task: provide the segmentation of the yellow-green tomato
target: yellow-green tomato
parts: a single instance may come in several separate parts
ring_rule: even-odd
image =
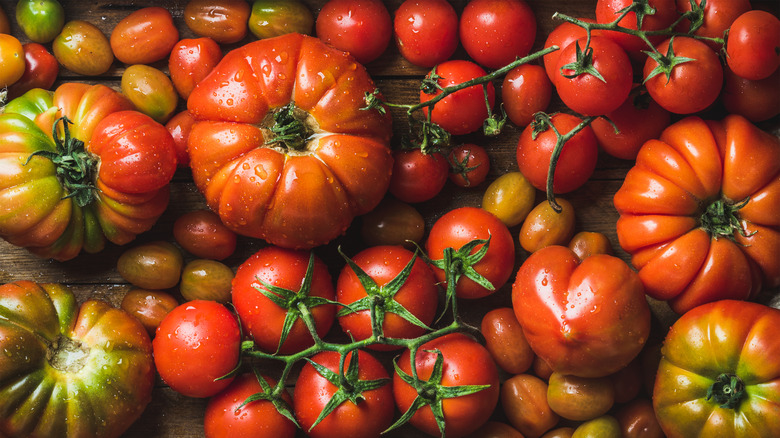
[[[248,24],[250,32],[260,39],[269,38],[293,32],[310,35],[313,33],[314,16],[307,6],[301,2],[293,0],[286,1],[272,0],[256,0],[253,4]]]
[[[557,212],[552,208],[547,200],[542,201],[527,215],[520,230],[519,237],[519,243],[527,252],[532,253],[549,245],[568,245],[574,234],[575,224],[575,215],[573,205],[564,199],[557,199],[557,203],[562,207],[561,212]]]
[[[117,264],[117,269],[120,275],[128,282],[142,289],[160,290],[174,287],[179,282],[183,264],[183,257],[181,251],[174,245],[165,241],[156,241],[136,246],[125,251],[119,258]]]
[[[482,204],[482,208],[492,213],[509,227],[513,227],[522,223],[534,206],[536,194],[536,190],[526,178],[518,171],[506,173],[500,176],[490,184],[483,195]]]
[[[58,62],[67,69],[78,74],[90,76],[100,75],[108,71],[113,63],[114,58],[108,38],[104,35],[100,29],[88,22],[80,20],[74,20],[65,24],[61,32],[52,43],[52,51]]]
[[[0,34],[0,89],[4,88],[13,84],[21,78],[25,70],[25,60],[24,51],[22,45],[18,39],[11,35],[5,34]]]
[[[130,99],[139,111],[151,117],[159,123],[165,123],[172,117],[176,109],[178,101],[178,95],[169,77],[159,69],[143,64],[137,64],[128,67],[123,74],[121,80],[121,92]]]
[[[547,402],[552,411],[564,418],[576,421],[585,421],[593,419],[605,414],[614,406],[614,385],[609,377],[588,378],[562,374],[558,372],[553,372],[548,381],[547,394]]]
[[[618,422],[612,415],[605,415],[600,417],[587,421],[578,426],[572,435],[572,438],[622,438],[622,433]]]
[[[56,0],[20,0],[17,4],[15,13],[17,21],[22,30],[31,41],[39,43],[49,43],[60,33],[64,25],[64,9],[60,3]]]
[[[187,301],[196,300],[210,300],[224,303],[228,303],[231,299],[231,290],[234,273],[229,266],[217,261],[206,259],[197,259],[187,263],[183,270],[180,285],[180,293]]]

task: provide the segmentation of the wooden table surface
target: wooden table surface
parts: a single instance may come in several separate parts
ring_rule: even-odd
[[[0,283],[26,279],[42,282],[57,282],[69,285],[81,300],[88,298],[102,298],[118,306],[129,287],[116,271],[116,261],[126,247],[109,246],[99,254],[83,254],[68,262],[44,260],[0,240]],[[574,205],[577,217],[577,229],[604,233],[609,237],[618,256],[628,261],[628,255],[619,248],[615,230],[617,214],[612,204],[612,197],[632,163],[601,154],[594,175],[582,188],[565,196]],[[202,418],[207,400],[183,397],[169,389],[158,379],[152,401],[141,418],[123,436],[129,438],[203,437]],[[480,206],[483,192],[489,182],[505,172],[516,170],[515,147],[522,128],[508,125],[499,137],[490,139],[478,134],[456,137],[455,142],[473,142],[485,146],[490,156],[491,170],[487,182],[475,188],[463,189],[448,183],[443,192],[434,200],[415,206],[424,215],[428,229],[439,216],[458,206]],[[66,10],[66,20],[81,19],[96,24],[108,37],[116,23],[132,11],[146,6],[164,6],[171,11],[183,39],[196,36],[183,24],[183,11],[187,0],[104,0],[82,1],[60,0]],[[419,81],[428,70],[414,66],[403,59],[392,43],[385,54],[366,67],[389,102],[407,103],[415,102]],[[130,245],[159,239],[172,241],[172,224],[181,213],[205,207],[204,199],[193,184],[189,170],[179,169],[174,177],[170,206],[151,231],[140,236]],[[594,17],[595,0],[528,0],[537,17],[538,27],[535,50],[541,48],[546,36],[558,23],[551,18],[556,10],[577,17]],[[341,244],[347,254],[353,255],[362,248],[358,232],[360,221],[358,217],[344,236],[329,245],[318,248],[314,251],[328,263],[335,279],[344,262],[334,249]],[[508,284],[492,296],[461,306],[465,320],[477,324],[487,310],[500,306],[511,306]],[[71,81],[106,84],[117,89],[125,66],[116,60],[111,69],[102,77],[84,77],[62,69],[56,85]],[[225,261],[233,270],[265,243],[257,240],[240,238],[236,253]],[[661,327],[671,323],[675,317],[665,304],[649,300]],[[12,17],[16,1],[0,0],[0,5],[11,17],[13,34],[25,42],[25,38]],[[753,1],[753,6],[780,15],[780,1]],[[764,292],[760,300],[779,308],[780,294],[776,290]],[[780,117],[758,124],[776,135],[780,135]],[[318,12],[325,0],[303,0],[314,13]],[[392,436],[414,437],[423,435],[407,427]],[[403,117],[394,117],[396,134],[406,127]],[[403,0],[385,1],[391,15]],[[526,253],[517,245],[517,267],[527,257]],[[717,108],[704,115],[719,119],[725,114]],[[255,39],[251,34],[239,44],[223,47],[223,52]],[[459,13],[468,1],[456,0],[451,2]],[[560,109],[560,103],[555,96],[550,111]],[[167,72],[167,62],[162,61],[153,65]],[[454,58],[467,58],[460,47]],[[543,193],[537,192],[537,201],[543,200]],[[517,237],[519,226],[510,230]],[[180,110],[186,103],[179,101]],[[401,136],[394,135],[394,143]]]

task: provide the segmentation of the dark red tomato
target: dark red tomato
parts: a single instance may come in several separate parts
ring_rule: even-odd
[[[382,298],[379,310],[385,314],[382,329],[386,338],[416,338],[427,331],[425,327],[416,324],[417,321],[429,327],[436,314],[438,302],[438,292],[437,281],[430,267],[419,256],[415,259],[406,281],[399,285],[393,282],[411,261],[415,253],[399,246],[377,246],[367,248],[356,255],[352,260],[370,279],[371,287],[366,288],[358,275],[349,264],[342,269],[337,282],[337,301],[350,306],[354,312],[345,307],[339,313],[338,321],[343,330],[356,340],[368,339],[372,334],[372,317],[368,303],[377,298]],[[418,320],[412,323],[397,306],[399,306]],[[384,350],[395,349],[391,346],[376,344],[371,348]]]
[[[617,109],[627,98],[632,88],[633,73],[631,63],[627,54],[620,46],[607,37],[593,36],[590,41],[589,49],[586,49],[587,39],[579,39],[562,49],[556,68],[561,74],[555,81],[557,93],[566,106],[578,113],[588,116],[604,115]],[[580,50],[586,52],[586,60],[578,65],[577,53]],[[573,69],[571,64],[577,64]]]
[[[595,169],[598,155],[598,148],[596,138],[591,127],[586,126],[563,145],[554,173],[553,191],[558,194],[572,191],[580,187],[588,180]],[[517,163],[520,171],[536,189],[545,191],[547,178],[549,171],[551,157],[557,141],[557,137],[554,131],[549,128],[534,137],[534,124],[531,124],[521,133],[516,150]],[[568,133],[582,122],[581,118],[565,113],[559,113],[551,117],[552,123],[561,135]]]
[[[643,397],[634,400],[617,408],[614,415],[620,425],[623,438],[664,438],[665,436],[658,422],[650,399]]]
[[[544,68],[549,78],[553,84],[560,75],[556,67],[562,50],[576,40],[587,36],[586,30],[582,27],[569,22],[563,22],[555,27],[548,35],[544,45],[545,49],[556,45],[559,49],[548,54],[543,57]],[[579,18],[580,20],[591,23],[596,21],[588,18]],[[592,36],[600,35],[601,30],[592,31]]]
[[[440,431],[430,405],[423,406],[410,418],[410,424],[432,436],[463,437],[474,431],[488,420],[497,404],[499,396],[499,375],[498,370],[489,353],[484,347],[473,339],[461,333],[453,333],[435,339],[424,344],[417,350],[414,361],[418,377],[431,391],[421,393],[401,377],[397,370],[393,378],[393,391],[396,404],[401,412],[406,412],[419,395],[431,397],[427,402],[438,404],[444,417],[444,430]],[[446,398],[432,397],[431,390],[438,392],[440,387],[464,386],[466,385],[487,385],[487,387],[477,392],[458,397]],[[406,376],[411,376],[411,353],[407,349],[396,361],[397,366]],[[436,380],[431,378],[438,355],[441,354],[443,362],[441,380]]]
[[[455,287],[456,295],[461,298],[479,298],[489,295],[504,285],[508,280],[514,268],[515,254],[514,241],[506,225],[492,214],[480,208],[470,207],[461,207],[450,211],[439,218],[431,228],[426,245],[427,255],[434,260],[444,259],[445,248],[453,248],[456,252],[475,239],[485,240],[490,239],[488,250],[482,258],[471,266],[476,272],[492,284],[494,290],[487,289],[466,276],[462,276]],[[446,280],[443,269],[434,268],[434,272],[442,285]],[[484,245],[476,245],[470,254],[478,252]],[[466,259],[469,254],[462,254]]]
[[[724,105],[728,112],[741,115],[753,122],[758,122],[770,119],[780,113],[780,68],[767,78],[754,81],[743,78],[731,72],[729,68],[724,68],[725,81],[721,96]]]
[[[171,14],[166,8],[154,6],[136,10],[121,20],[114,28],[110,37],[110,44],[115,57],[125,64],[149,64],[166,58],[180,37]]]
[[[664,29],[672,25],[678,17],[675,0],[648,0],[646,6],[639,6],[640,10],[645,7],[655,9],[654,13],[643,14],[641,30],[650,31]],[[598,0],[596,4],[596,22],[601,23],[609,23],[618,19],[623,13],[624,9],[632,5],[633,0]],[[604,31],[604,35],[608,37],[617,43],[632,56],[640,55],[642,50],[650,50],[647,44],[638,37],[626,33],[611,31]],[[638,19],[636,11],[632,11],[626,14],[619,22],[620,26],[632,29],[638,29]],[[648,38],[652,43],[656,44],[663,40],[664,36],[649,36]]]
[[[361,232],[362,242],[368,246],[389,245],[401,245],[408,248],[414,247],[411,242],[421,243],[425,232],[425,221],[421,214],[413,207],[392,197],[385,197],[374,210],[362,216]]]
[[[652,98],[668,111],[678,114],[688,114],[704,110],[716,100],[721,91],[723,80],[723,69],[717,54],[707,45],[702,42],[689,37],[675,37],[662,43],[658,48],[658,52],[664,56],[664,64],[669,60],[668,53],[671,44],[673,48],[674,56],[688,58],[693,60],[680,63],[672,67],[670,72],[662,72],[650,78],[651,72],[655,71],[659,64],[654,58],[648,57],[644,67],[643,76],[645,80],[645,85]]]
[[[245,331],[262,351],[286,354],[297,352],[313,344],[312,336],[297,311],[296,302],[303,301],[309,303],[320,298],[335,300],[335,292],[331,277],[326,265],[318,257],[314,256],[310,289],[304,288],[304,281],[311,254],[307,251],[290,250],[274,246],[266,246],[258,251],[239,266],[233,281],[232,300]],[[334,323],[336,307],[330,304],[316,305],[309,304],[311,313],[317,332],[322,338]],[[261,292],[269,290],[262,283],[287,290],[288,295],[271,292],[295,307],[293,310],[278,305]],[[280,342],[284,329],[285,319],[295,317],[294,323],[280,348]]]
[[[140,321],[151,337],[154,337],[157,328],[165,316],[179,304],[175,297],[166,292],[160,291],[137,289],[133,288],[124,295],[120,307],[122,309]]]
[[[326,351],[317,354],[310,360],[329,371],[320,371],[310,362],[304,365],[297,379],[293,396],[295,415],[307,435],[313,438],[378,438],[382,432],[391,425],[394,413],[393,396],[389,374],[378,360],[366,352],[358,350],[357,359],[353,359],[354,352],[347,353],[344,363],[344,369],[339,369],[340,356],[338,352]],[[337,390],[342,392],[339,404],[315,425],[323,410],[336,394]],[[373,389],[364,388],[369,382],[386,379],[385,384]],[[362,398],[357,405],[346,397],[362,393]],[[341,389],[337,385],[339,376],[343,376],[347,381]],[[353,379],[348,372],[351,366],[358,367]]]
[[[488,81],[487,88],[487,104],[482,85],[475,85],[458,91],[447,96],[435,104],[431,116],[431,120],[453,135],[461,135],[471,133],[480,129],[488,115],[488,105],[492,108],[495,102],[495,90],[493,84]],[[441,77],[436,81],[441,88],[457,85],[482,76],[486,75],[486,71],[473,62],[462,60],[451,60],[440,64],[434,68],[435,74]],[[432,94],[428,94],[423,91],[420,92],[420,102],[427,102],[442,92],[438,90]],[[427,118],[429,109],[425,106],[423,113]],[[428,74],[429,79],[432,75],[433,71]]]
[[[760,10],[751,10],[739,16],[732,24],[729,30],[726,47],[727,51],[726,59],[729,67],[734,73],[744,78],[752,80],[760,80],[768,77],[777,70],[780,65],[780,19],[768,12]]]
[[[535,356],[523,334],[522,328],[517,320],[513,309],[509,307],[500,307],[488,311],[481,320],[480,330],[485,338],[485,345],[498,366],[509,374],[521,374],[529,370],[533,363]]]
[[[267,392],[259,382],[258,378],[263,378],[269,387],[274,387],[277,383],[271,378],[250,373],[245,373],[236,377],[228,387],[211,398],[206,406],[204,420],[204,430],[206,438],[294,438],[297,428],[294,423],[277,411],[271,401],[262,399],[252,401],[244,405],[245,401],[254,394]],[[291,406],[292,401],[287,391],[282,391],[281,398]]]
[[[393,23],[387,8],[381,0],[331,0],[325,3],[317,16],[315,26],[317,36],[325,42],[340,50],[348,52],[360,63],[366,64],[378,58],[385,50],[389,44],[393,30]]]
[[[168,62],[170,76],[174,86],[181,97],[186,99],[197,84],[218,64],[222,57],[222,52],[217,42],[207,37],[192,39],[183,39],[173,46]]]
[[[251,14],[251,5],[244,0],[188,0],[184,10],[184,21],[188,28],[198,36],[211,38],[219,43],[226,44],[236,43],[242,40],[247,34],[249,18]]]
[[[441,192],[447,180],[450,166],[445,156],[441,152],[424,153],[419,149],[395,150],[393,154],[394,159],[389,188],[389,192],[401,201],[409,203],[417,203],[426,201],[431,199]]]
[[[177,166],[181,168],[189,168],[189,155],[187,151],[187,142],[192,128],[195,123],[194,117],[185,109],[172,117],[165,125],[173,140],[175,146]]]
[[[452,5],[446,0],[406,0],[400,6],[394,15],[394,32],[396,44],[402,56],[413,64],[423,67],[431,67],[447,60],[452,56],[458,45],[458,17]]]
[[[489,157],[485,149],[481,146],[470,143],[456,146],[450,151],[449,159],[451,167],[449,172],[449,179],[456,185],[462,187],[474,187],[479,185],[486,179],[490,169],[490,164]]]
[[[471,0],[466,6],[461,15],[459,26],[461,42],[468,55],[479,64],[490,69],[497,69],[510,63],[517,58],[526,56],[530,51],[535,40],[537,24],[534,12],[524,0]]]
[[[8,88],[8,101],[21,95],[34,88],[50,89],[54,83],[59,72],[59,65],[56,59],[45,47],[40,44],[31,42],[22,45],[25,61],[25,69],[20,79]]]
[[[173,234],[176,241],[184,250],[197,257],[215,260],[222,260],[232,255],[236,248],[237,238],[236,234],[222,223],[217,214],[210,210],[203,209],[187,212],[178,217],[173,226]]]
[[[550,102],[552,94],[552,84],[545,71],[541,66],[530,64],[524,64],[509,71],[504,78],[501,90],[503,107],[512,123],[523,128],[531,122],[535,113],[546,110]]]
[[[197,300],[181,304],[166,315],[158,327],[153,343],[153,349],[156,368],[163,381],[180,394],[191,397],[210,397],[225,389],[234,378],[219,379],[232,371],[238,363],[241,340],[241,334],[236,318],[225,306],[214,301]]]
[[[697,9],[701,18],[701,25],[694,33],[695,35],[713,38],[723,38],[725,32],[739,15],[752,9],[752,7],[749,0],[676,0],[676,7],[680,14],[692,11],[692,3],[696,4]],[[692,23],[687,18],[681,21],[677,30],[687,33],[690,29]],[[708,41],[708,43],[713,50],[718,50],[722,47],[718,43]],[[702,9],[702,2],[704,5]]]

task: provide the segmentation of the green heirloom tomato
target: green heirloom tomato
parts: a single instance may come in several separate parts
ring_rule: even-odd
[[[260,39],[268,38],[290,33],[299,33],[309,35],[313,33],[314,19],[313,14],[306,5],[298,1],[257,0],[253,3],[248,25],[250,32]]]
[[[64,9],[60,3],[56,0],[19,0],[16,6],[16,19],[19,25],[30,40],[39,43],[49,43],[59,34],[64,25]]]
[[[73,294],[65,286],[54,284],[39,284],[29,281],[18,281],[0,286],[0,348],[4,354],[0,354],[0,436],[11,438],[91,438],[118,437],[140,416],[151,399],[154,376],[151,340],[139,321],[125,312],[102,301],[90,300],[79,307]]]

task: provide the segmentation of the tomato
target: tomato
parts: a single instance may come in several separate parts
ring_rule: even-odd
[[[366,64],[376,59],[385,51],[388,46],[392,35],[393,25],[390,15],[384,3],[378,0],[329,0],[321,8],[316,19],[316,35],[326,43],[342,51],[349,52],[360,64]]]
[[[151,228],[168,205],[169,183],[176,169],[172,138],[165,128],[141,113],[125,110],[133,106],[124,96],[105,86],[76,83],[64,83],[53,93],[39,89],[34,89],[9,103],[0,119],[3,178],[2,210],[9,213],[0,222],[0,235],[13,244],[25,247],[42,257],[66,260],[73,258],[82,250],[92,253],[102,250],[107,240],[119,245],[128,244],[137,235]],[[57,146],[50,135],[56,124],[59,139],[68,137],[63,129],[63,115],[70,120],[68,146],[71,157],[88,157],[82,173],[74,171],[60,181],[58,172],[67,172],[68,159],[57,153]],[[14,114],[18,109],[25,114]]]
[[[560,246],[550,246],[536,251],[527,258],[518,271],[512,290],[513,307],[527,340],[536,354],[548,363],[555,372],[583,377],[600,377],[609,375],[624,367],[638,355],[648,337],[650,329],[650,310],[638,275],[619,258],[603,254],[593,255],[581,261],[570,249]]]
[[[21,29],[32,42],[41,43],[50,43],[60,33],[65,23],[64,18],[65,15],[63,6],[56,0],[19,0],[16,5],[16,19]]]
[[[531,253],[551,245],[567,245],[574,235],[575,221],[575,211],[570,202],[564,199],[558,198],[557,201],[561,208],[561,212],[556,212],[546,199],[541,202],[526,216],[519,233],[519,242],[522,248]]]
[[[660,44],[657,49],[662,56],[661,64],[652,57],[648,57],[644,65],[643,77],[645,85],[651,97],[666,110],[678,114],[689,114],[704,110],[716,100],[722,88],[723,76],[723,69],[717,54],[706,44],[689,37],[675,37]],[[675,65],[674,59],[679,59],[680,57],[692,59]],[[660,68],[667,63],[672,63],[669,67]]]
[[[114,27],[110,36],[110,44],[115,57],[120,61],[126,64],[149,64],[167,58],[172,49],[179,39],[179,33],[174,23],[171,13],[166,9],[156,6],[152,6],[136,10],[125,17]]]
[[[595,169],[598,153],[598,148],[596,138],[590,126],[586,126],[566,142],[561,149],[553,177],[553,191],[558,194],[570,192],[582,186],[590,177]],[[558,138],[552,128],[548,128],[536,134],[534,139],[535,124],[531,124],[523,130],[518,140],[516,154],[519,170],[531,183],[537,189],[545,191],[551,158]],[[582,122],[581,118],[565,113],[557,113],[551,117],[551,123],[562,136],[569,133]]]
[[[182,39],[174,45],[170,53],[168,64],[171,80],[177,92],[183,99],[187,99],[196,85],[208,75],[222,58],[222,52],[217,42],[207,37],[191,39]]]
[[[524,127],[530,123],[537,112],[546,110],[549,105],[552,95],[552,88],[550,80],[541,66],[530,64],[523,64],[511,70],[505,75],[501,89],[503,105],[509,119],[519,127]]]
[[[667,333],[662,350],[662,356],[653,393],[653,405],[660,425],[667,437],[700,436],[709,434],[713,436],[779,436],[780,428],[780,364],[777,359],[780,352],[780,339],[777,335],[777,328],[780,323],[780,311],[761,304],[731,300],[723,300],[696,307],[678,319]]]
[[[0,413],[0,434],[7,437],[39,437],[62,438],[76,436],[103,438],[120,436],[142,413],[151,400],[155,374],[150,340],[141,323],[127,313],[99,300],[88,300],[80,306],[70,289],[60,284],[39,284],[29,281],[18,281],[0,286],[0,347],[4,352],[0,357]]]
[[[617,109],[626,99],[631,91],[633,74],[630,60],[623,49],[607,37],[592,36],[588,45],[587,39],[579,39],[562,49],[556,68],[561,76],[555,79],[556,91],[565,105],[574,111],[583,115],[592,116],[607,114]]]
[[[204,418],[204,433],[207,438],[294,438],[298,427],[293,422],[278,412],[272,401],[261,399],[253,400],[248,403],[244,404],[247,399],[256,394],[270,392],[260,384],[260,378],[270,388],[277,384],[273,379],[252,373],[245,373],[236,377],[227,388],[210,398],[206,406]],[[287,393],[283,392],[280,398],[290,406],[293,402]]]
[[[297,352],[313,344],[313,340],[297,308],[297,302],[300,301],[308,305],[318,334],[321,338],[328,332],[335,318],[336,305],[323,303],[323,299],[331,301],[335,299],[335,293],[330,274],[322,260],[306,252],[286,249],[273,246],[267,246],[259,250],[240,265],[233,280],[232,293],[232,300],[246,334],[251,336],[258,347],[264,351],[286,354]],[[312,264],[310,283],[305,283],[308,264]],[[279,304],[264,294],[274,295],[284,301],[284,305]],[[291,328],[285,330],[284,325],[287,320],[293,320]]]
[[[619,159],[630,160],[635,160],[639,149],[646,141],[658,138],[663,130],[670,124],[671,116],[669,112],[663,108],[645,92],[639,92],[636,87],[626,100],[617,109],[606,114],[609,120],[597,118],[590,124],[600,147],[608,154]]]
[[[534,206],[536,191],[529,181],[518,171],[503,173],[490,184],[483,195],[481,208],[495,215],[508,227],[513,227],[522,223]]]
[[[528,374],[517,374],[504,381],[501,386],[500,400],[503,411],[512,425],[526,437],[539,437],[558,423],[559,417],[550,407],[547,402],[547,383],[538,377]]]
[[[371,301],[381,298],[376,311],[384,315],[381,326],[383,335],[388,338],[415,338],[426,332],[436,316],[438,300],[438,289],[433,272],[421,257],[400,246],[373,246],[360,251],[341,271],[336,285],[337,301],[345,305],[338,313],[338,320],[342,330],[355,340],[368,339],[373,333],[373,322],[378,316],[371,311]],[[396,348],[388,345],[374,344],[368,347],[379,350],[388,350]],[[408,275],[402,272],[409,267]]]
[[[564,418],[576,421],[584,421],[591,420],[607,413],[612,407],[614,403],[614,386],[609,377],[581,377],[553,372],[548,381],[547,401],[552,411]]]
[[[3,66],[0,76],[0,87],[4,88],[12,85],[22,78],[25,71],[25,56],[22,44],[14,36],[6,34],[0,34],[0,62]]]
[[[544,67],[548,77],[553,83],[560,77],[560,73],[557,69],[558,60],[561,54],[562,49],[566,48],[570,43],[587,36],[586,30],[582,27],[576,24],[568,22],[563,22],[555,27],[548,35],[544,44],[545,49],[556,45],[559,49],[544,55],[543,60]],[[587,18],[579,18],[580,20],[594,24],[595,20]],[[599,36],[601,31],[595,30],[590,34],[593,36]]]
[[[187,263],[182,270],[179,288],[181,295],[187,300],[194,300],[199,299],[212,300],[225,304],[231,301],[231,286],[234,273],[230,267],[218,261],[206,259],[196,259]]]
[[[393,391],[396,404],[401,412],[406,412],[419,395],[427,403],[416,411],[409,421],[412,426],[430,435],[436,436],[445,434],[451,438],[463,437],[474,431],[488,420],[497,404],[500,392],[498,371],[488,351],[480,344],[471,338],[461,333],[453,333],[433,339],[419,347],[414,358],[414,365],[417,371],[417,377],[422,381],[417,383],[425,386],[426,391],[419,393],[409,381],[415,381],[411,377],[411,353],[407,349],[396,361],[396,371],[393,377]],[[465,395],[454,396],[446,393],[454,388],[468,385],[477,385],[483,388]],[[443,429],[440,430],[430,405],[435,403],[438,407],[439,412],[443,414]]]
[[[593,419],[589,420],[578,425],[571,436],[573,438],[607,437],[619,437],[621,433],[620,426],[617,420],[611,415],[604,415]]]
[[[726,60],[731,71],[744,78],[752,80],[760,80],[768,77],[777,70],[780,65],[780,19],[768,12],[759,10],[752,10],[741,15],[734,21],[729,30],[726,47],[727,51]]]
[[[273,244],[296,248],[309,248],[326,243],[344,232],[354,217],[372,210],[385,195],[390,179],[392,158],[388,145],[392,130],[391,115],[365,110],[365,93],[374,91],[375,87],[365,69],[354,63],[352,58],[326,45],[318,39],[297,34],[288,35],[252,42],[227,54],[213,72],[194,89],[188,100],[188,109],[198,121],[192,129],[188,143],[193,179],[206,198],[211,209],[218,213],[227,226],[240,234],[265,239]],[[303,132],[317,127],[318,135],[310,137],[306,132],[285,141],[268,135],[271,129],[281,129],[296,121],[303,122]],[[279,122],[273,121],[269,113],[275,113]]]
[[[515,253],[513,239],[507,227],[497,218],[487,211],[473,207],[459,207],[448,212],[435,221],[430,231],[425,246],[428,256],[434,260],[442,260],[447,247],[459,254],[453,256],[461,260],[464,269],[469,267],[485,280],[492,285],[492,290],[475,281],[468,275],[458,280],[454,288],[458,297],[471,299],[484,297],[491,294],[503,286],[510,278],[514,269]],[[470,257],[481,250],[485,245],[468,246],[469,243],[477,239],[484,240],[490,239],[488,249],[480,260],[474,262]],[[440,282],[445,282],[447,278],[446,272],[439,267],[435,267],[433,271]]]
[[[681,13],[691,12],[693,3],[696,7],[693,20],[683,19],[678,30],[685,33],[689,32],[694,21],[698,26],[694,32],[695,35],[713,38],[723,38],[725,32],[739,15],[752,9],[751,5],[749,0],[708,0],[704,1],[700,0],[676,0],[676,4],[677,10]],[[714,42],[708,41],[708,45],[715,50],[719,50],[722,46]]]
[[[618,211],[617,234],[621,247],[630,254],[648,295],[658,300],[667,300],[674,311],[681,314],[700,304],[724,298],[747,299],[764,287],[771,288],[780,285],[780,225],[774,213],[780,193],[780,162],[772,158],[780,156],[780,139],[762,131],[740,116],[732,115],[718,122],[707,122],[695,117],[683,119],[665,130],[659,140],[646,143],[640,151],[636,164],[628,173],[621,187],[614,196],[614,204]]]
[[[154,336],[157,328],[165,316],[172,310],[179,305],[177,299],[170,294],[162,291],[146,290],[134,288],[124,294],[121,304],[121,309],[139,320],[146,330],[150,337]]]
[[[182,255],[178,248],[166,241],[155,241],[136,246],[126,250],[121,254],[117,262],[117,270],[123,279],[140,288],[156,290],[172,288],[179,282],[183,261]]]
[[[55,57],[61,65],[72,72],[82,75],[91,76],[98,76],[107,72],[113,64],[114,56],[109,41],[99,28],[88,22],[81,20],[72,20],[65,24],[61,32],[52,42],[52,51]]]
[[[581,260],[595,254],[602,254],[613,255],[614,253],[611,243],[608,237],[602,233],[596,232],[581,231],[574,235],[569,242],[568,246],[578,257]]]
[[[157,68],[142,64],[136,64],[128,67],[122,75],[121,86],[123,94],[127,96],[139,111],[149,116],[159,123],[165,123],[172,117],[178,102],[178,96],[171,81],[166,74]]]
[[[368,246],[391,245],[399,245],[407,247],[413,246],[410,242],[421,243],[425,232],[425,221],[421,214],[412,206],[397,200],[391,197],[387,197],[372,211],[361,217],[360,235],[364,244]]]
[[[486,179],[490,169],[490,165],[489,156],[483,147],[472,143],[468,143],[453,147],[450,152],[448,157],[449,161],[452,166],[449,172],[449,180],[459,187],[474,187],[480,184]]]
[[[725,81],[721,96],[724,106],[729,113],[741,115],[753,122],[758,122],[770,119],[780,113],[780,68],[767,78],[755,81],[742,78],[725,68]]]
[[[477,63],[489,69],[497,69],[510,63],[516,59],[528,55],[535,41],[537,24],[534,12],[524,0],[472,0],[466,4],[460,17],[459,28],[461,42],[468,55]]]
[[[9,34],[11,33],[10,22],[8,16],[5,11],[1,6],[0,8],[0,34]]]
[[[187,152],[187,143],[192,127],[195,124],[195,120],[187,110],[183,110],[172,117],[166,122],[165,126],[171,135],[174,142],[176,157],[177,167],[182,168],[189,168],[189,156]]]
[[[237,242],[236,234],[223,225],[217,214],[205,208],[184,213],[177,218],[173,226],[173,235],[177,243],[185,250],[196,257],[217,260],[223,260],[233,254],[236,248]]]
[[[8,98],[13,99],[20,96],[33,88],[50,89],[54,83],[59,72],[59,65],[53,55],[43,46],[37,43],[27,43],[22,46],[24,52],[25,64],[25,69],[23,75],[12,85],[8,89]]]
[[[628,13],[617,23],[621,26],[631,29],[639,29],[641,15],[641,30],[648,31],[665,29],[672,25],[678,17],[675,0],[650,0],[634,7],[636,8]],[[597,23],[609,23],[618,19],[624,12],[626,8],[632,6],[633,0],[597,0],[595,10]],[[616,42],[632,56],[641,55],[640,51],[651,49],[639,37],[625,33],[613,31],[603,31],[604,35]],[[652,35],[647,37],[652,44],[657,44],[665,37],[657,35]],[[645,12],[649,9],[653,12]]]
[[[454,53],[458,45],[458,16],[452,5],[447,0],[405,0],[395,12],[393,25],[396,45],[402,56],[414,65],[430,68],[449,59]]]
[[[656,417],[651,400],[643,397],[632,401],[619,407],[614,415],[620,425],[623,438],[664,438],[664,435]]]
[[[520,374],[529,370],[533,362],[535,355],[526,340],[521,327],[515,316],[512,308],[506,307],[500,307],[488,311],[481,320],[480,330],[485,339],[485,345],[498,366],[506,372],[512,374]]]
[[[534,358],[534,362],[532,366],[533,374],[542,379],[547,380],[552,375],[553,371],[549,364],[543,359],[538,355]]]
[[[388,190],[391,194],[401,201],[409,203],[418,203],[430,200],[440,193],[447,181],[450,167],[446,157],[440,152],[425,153],[420,149],[399,150],[394,151],[392,174]]]
[[[303,367],[298,377],[293,395],[295,415],[307,435],[314,438],[332,437],[334,433],[343,438],[360,438],[379,437],[381,433],[391,425],[394,413],[393,396],[389,374],[378,360],[365,351],[356,350],[346,354],[343,364],[340,364],[340,353],[332,351],[323,351],[313,356]],[[328,405],[337,402],[330,411]]]
[[[432,111],[430,118],[432,122],[437,124],[453,135],[461,135],[471,133],[480,129],[488,115],[488,105],[491,109],[495,102],[495,91],[493,83],[487,82],[487,101],[482,86],[476,85],[455,92],[436,102],[432,110],[428,107],[423,107],[423,114],[428,118],[428,112]],[[455,86],[487,74],[481,67],[472,62],[464,60],[450,60],[440,64],[427,74],[427,78],[439,77],[436,81],[439,87]],[[438,89],[435,93],[429,94],[424,91],[420,91],[420,103],[427,102],[442,93]]]
[[[631,362],[624,368],[609,376],[611,382],[614,390],[614,403],[621,404],[629,402],[637,398],[642,389],[644,376],[641,364],[641,354]]]
[[[269,38],[290,33],[298,33],[312,35],[314,26],[314,17],[312,12],[304,3],[294,0],[282,2],[274,0],[255,0],[252,5],[248,26],[250,32],[259,39]]]
[[[570,427],[560,427],[549,431],[542,436],[542,438],[571,438],[575,430],[574,428]]]
[[[507,424],[495,421],[488,421],[470,435],[469,438],[523,438],[522,434],[511,426],[507,425]]]
[[[248,21],[251,14],[250,5],[244,0],[189,0],[184,9],[184,21],[187,27],[199,37],[208,37],[219,43],[230,44],[239,42],[247,35]]]

